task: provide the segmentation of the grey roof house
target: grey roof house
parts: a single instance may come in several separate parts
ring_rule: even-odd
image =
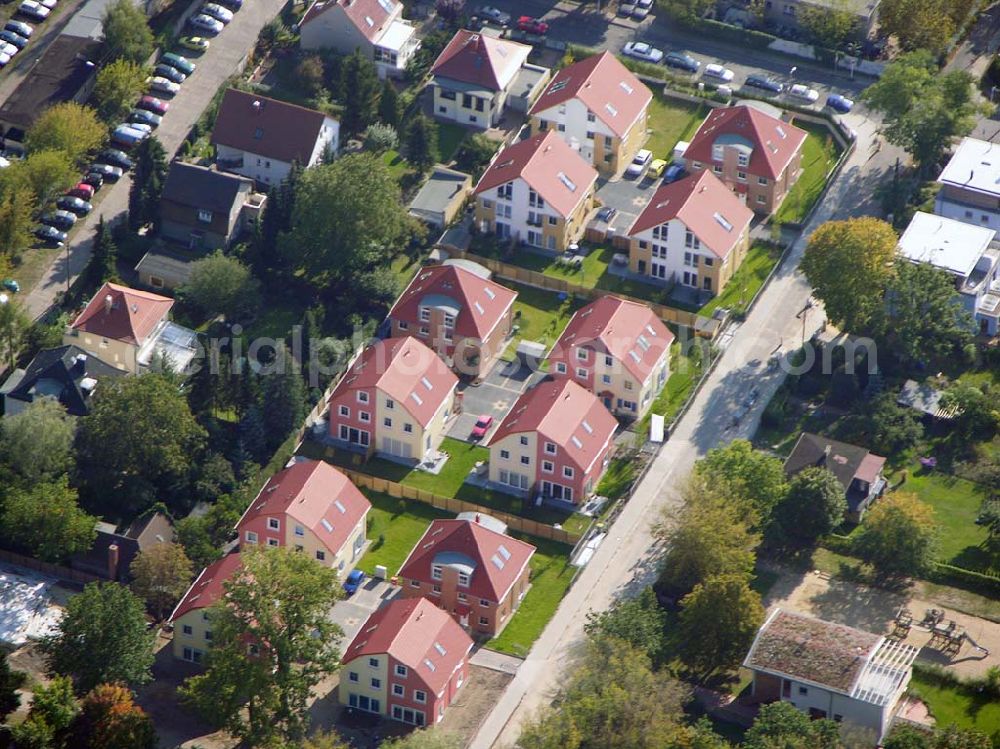
[[[4,415],[14,415],[26,409],[29,404],[41,398],[47,397],[57,399],[71,416],[83,416],[89,414],[89,400],[98,386],[99,378],[122,376],[124,372],[74,345],[66,345],[40,351],[25,369],[16,369],[0,389],[3,401]]]
[[[817,466],[826,468],[832,472],[844,489],[848,508],[847,519],[856,523],[860,522],[869,506],[883,494],[887,484],[882,473],[886,458],[873,454],[864,448],[803,431],[784,465],[785,474],[790,477],[809,467]]]
[[[164,513],[153,512],[137,519],[128,525],[120,528],[112,524],[100,521],[96,525],[97,535],[91,549],[87,552],[73,557],[69,563],[72,568],[114,581],[128,581],[130,577],[129,570],[132,562],[139,553],[159,544],[173,542],[175,535],[171,521]]]
[[[409,214],[438,229],[442,230],[455,219],[463,207],[472,189],[472,177],[468,174],[439,165],[434,167],[430,176],[409,205]]]

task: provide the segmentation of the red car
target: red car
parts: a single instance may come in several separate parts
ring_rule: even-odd
[[[92,200],[95,190],[95,189],[92,185],[82,182],[67,192],[67,195],[80,198],[87,201]]]
[[[530,34],[541,35],[546,35],[549,29],[549,24],[541,19],[528,16],[520,16],[516,27],[520,30]]]
[[[493,422],[493,416],[489,415],[481,415],[478,418],[472,430],[471,435],[472,439],[479,440],[483,438],[486,434]]]
[[[139,108],[154,112],[154,113],[163,116],[169,108],[169,103],[149,95],[143,95],[137,104]]]

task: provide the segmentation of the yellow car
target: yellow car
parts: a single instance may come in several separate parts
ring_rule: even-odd
[[[668,164],[668,162],[662,159],[654,159],[651,163],[648,169],[648,175],[652,178],[657,179],[661,177]]]

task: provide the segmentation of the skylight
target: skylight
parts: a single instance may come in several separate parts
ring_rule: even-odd
[[[504,545],[500,544],[498,548],[499,555],[506,561],[510,561],[511,555]]]
[[[474,301],[474,307],[478,314],[483,315],[484,313],[484,309],[480,302],[476,301],[475,303]]]
[[[422,405],[423,401],[421,397],[418,393],[414,392],[413,391],[410,395],[410,396],[418,405]]]
[[[589,434],[593,434],[593,429],[592,427],[587,420],[583,420],[582,422],[582,426],[585,431]]]
[[[627,94],[632,95],[634,88],[624,81],[620,81],[619,85]]]
[[[490,288],[487,287],[483,289],[485,293],[492,301],[496,298],[496,294]]]
[[[651,325],[647,324],[645,329],[651,336],[656,337],[657,334]]]
[[[437,671],[435,666],[430,660],[425,658],[424,661],[424,665],[433,672],[433,671]]]
[[[342,514],[346,514],[346,508],[339,499],[334,500],[334,504],[338,511]]]
[[[495,554],[491,557],[491,561],[495,567],[499,570],[503,570],[506,563]]]
[[[641,358],[637,352],[634,349],[629,351],[629,356],[637,363],[641,362]]]
[[[328,532],[332,532],[333,528],[332,524],[325,518],[321,520],[322,527]]]
[[[439,642],[435,642],[434,645],[435,650],[442,656],[446,655],[446,650]]]
[[[369,16],[365,16],[365,21],[369,27],[370,27],[374,26],[374,22],[372,18]]]
[[[733,226],[720,212],[715,212],[713,218],[728,232],[732,232]]]
[[[433,386],[429,380],[426,376],[422,376],[420,381],[423,386],[429,391],[433,390]]]
[[[571,438],[571,440],[572,444],[579,449],[583,447],[582,443],[579,439],[579,438],[574,435]]]
[[[605,103],[605,108],[612,117],[617,116],[618,110],[614,106],[609,103]]]
[[[555,81],[551,86],[549,90],[550,93],[555,93],[560,91],[564,89],[568,84],[568,80],[564,79],[564,80]]]
[[[261,139],[263,136],[263,129],[259,127],[255,129],[254,135],[254,139]]]
[[[560,180],[570,191],[574,191],[577,189],[575,183],[563,172],[559,172],[557,176]]]
[[[393,3],[389,0],[378,0],[379,4],[383,9],[387,13],[392,13],[394,8]]]
[[[638,344],[643,351],[647,351],[650,347],[648,340],[641,334],[637,339]]]
[[[782,126],[779,125],[775,127],[778,134],[782,139],[786,139],[787,136],[785,131]]]

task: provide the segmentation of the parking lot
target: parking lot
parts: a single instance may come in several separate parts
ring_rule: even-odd
[[[597,197],[604,206],[615,208],[617,212],[613,217],[609,225],[616,234],[623,234],[631,227],[635,220],[649,202],[661,180],[644,176],[640,179],[631,179],[623,176],[607,181],[597,189]]]
[[[399,588],[386,581],[368,578],[363,586],[358,589],[352,596],[336,603],[331,612],[331,620],[342,628],[344,632],[343,645],[345,649],[357,633],[367,617],[384,604],[394,599],[399,594]]]
[[[506,415],[520,395],[544,376],[543,372],[534,372],[518,360],[511,362],[499,360],[479,385],[460,384],[459,389],[463,395],[463,410],[453,422],[447,436],[469,442],[472,429],[479,416],[485,414],[491,414],[494,420],[486,435],[480,442],[486,444],[502,419]]]

